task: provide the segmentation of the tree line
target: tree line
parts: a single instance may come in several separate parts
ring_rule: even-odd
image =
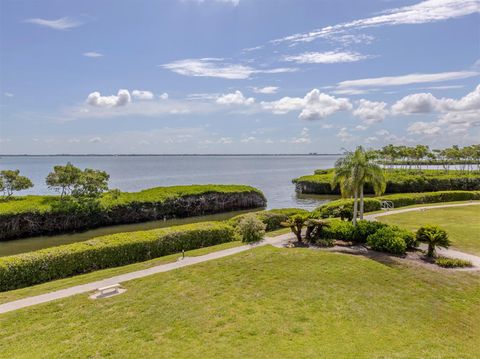
[[[69,162],[64,166],[60,165],[54,166],[53,171],[48,174],[45,181],[49,189],[53,190],[60,193],[61,202],[64,206],[68,201],[70,205],[83,206],[85,205],[90,206],[95,204],[102,193],[108,191],[108,186],[109,174],[105,171],[86,168],[82,170]],[[4,170],[0,171],[0,190],[4,193],[5,199],[12,199],[14,192],[28,189],[34,186],[31,180],[27,177],[21,175],[19,169],[15,170]]]
[[[392,168],[397,167],[407,169],[417,169],[421,170],[425,166],[433,165],[442,167],[447,173],[451,168],[451,166],[457,166],[458,169],[465,172],[475,171],[480,171],[480,144],[476,144],[463,147],[456,145],[442,149],[430,149],[428,145],[405,146],[401,145],[397,146],[390,144],[378,150],[373,150],[377,158],[377,162],[388,168]]]

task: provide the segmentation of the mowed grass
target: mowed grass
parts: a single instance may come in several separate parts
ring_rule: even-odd
[[[94,301],[83,295],[0,315],[0,357],[4,358],[134,358],[433,358],[478,358],[480,331],[480,276],[471,272],[435,271],[395,264],[388,265],[362,257],[304,249],[283,249],[265,246],[232,256],[125,283],[128,292],[118,296]]]
[[[52,281],[32,286],[4,292],[0,292],[0,304],[32,296],[38,295],[63,289],[108,278],[119,275],[177,261],[180,256],[181,258],[181,253],[176,253],[146,261],[123,266],[105,269],[89,273]],[[234,241],[208,247],[187,251],[184,256],[191,257],[204,255],[209,253],[239,246],[244,245],[241,241]]]
[[[378,217],[378,220],[390,224],[395,224],[410,230],[416,230],[421,226],[427,224],[434,224],[439,226],[447,231],[453,247],[471,254],[480,255],[480,205],[472,205],[471,206],[429,209],[422,211],[415,211]]]

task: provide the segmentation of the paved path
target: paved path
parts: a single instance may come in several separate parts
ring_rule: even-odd
[[[165,272],[208,261],[229,256],[246,251],[259,246],[280,244],[294,238],[293,234],[290,233],[274,237],[266,237],[261,243],[240,246],[214,252],[199,256],[191,257],[185,257],[184,259],[174,262],[160,265],[146,269],[128,273],[101,280],[80,285],[52,292],[25,298],[10,302],[0,304],[0,313],[4,313],[27,307],[68,297],[78,294],[85,293],[110,285],[144,277],[159,273]]]
[[[445,204],[439,205],[418,207],[412,208],[408,208],[393,210],[380,213],[366,215],[363,217],[367,220],[375,220],[379,217],[395,214],[416,211],[424,211],[430,209],[442,208],[467,206],[476,205],[480,205],[480,202],[473,202],[453,204]],[[480,269],[480,257],[455,250],[451,249],[438,248],[436,251],[438,256],[442,256],[461,259],[467,260],[472,262],[473,266]],[[427,250],[427,245],[425,244],[420,244],[420,249]]]
[[[430,209],[444,208],[453,207],[459,207],[475,205],[480,205],[480,201],[475,201],[477,202],[472,202],[452,204],[444,204],[440,205],[426,206],[410,208],[396,209],[383,212],[380,213],[368,214],[364,216],[364,220],[374,220],[378,217],[386,216],[394,214],[417,211],[424,211]]]

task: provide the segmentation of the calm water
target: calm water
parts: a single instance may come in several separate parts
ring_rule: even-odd
[[[54,194],[45,186],[45,178],[55,165],[64,164],[69,161],[81,169],[86,167],[105,170],[110,174],[110,188],[117,188],[123,191],[135,191],[158,186],[201,184],[244,184],[253,186],[263,191],[268,201],[268,208],[297,207],[311,209],[317,206],[321,198],[313,196],[297,196],[290,180],[301,175],[312,174],[315,169],[332,167],[338,156],[327,156],[94,156],[61,156],[17,157],[0,157],[0,169],[18,169],[35,183],[33,188],[19,194]]]
[[[263,191],[268,201],[268,208],[277,208],[294,207],[312,209],[332,198],[327,196],[303,195],[296,195],[291,179],[303,175],[312,173],[315,169],[332,167],[338,156],[87,156],[43,156],[27,157],[0,157],[0,169],[18,169],[35,183],[33,188],[19,194],[54,194],[45,185],[45,178],[55,165],[64,164],[69,161],[80,168],[86,167],[105,170],[110,174],[110,188],[117,188],[123,191],[136,191],[157,186],[200,184],[244,184],[253,186]],[[131,225],[113,226],[72,234],[22,239],[4,242],[0,242],[0,256],[15,254],[48,247],[82,241],[98,236],[114,233],[149,229],[206,220],[214,220],[225,219],[235,214],[227,214],[169,221],[156,221]]]

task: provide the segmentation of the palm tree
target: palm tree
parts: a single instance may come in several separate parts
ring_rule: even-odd
[[[360,219],[363,219],[364,209],[364,186],[369,182],[372,186],[376,195],[382,194],[386,188],[386,183],[382,168],[378,164],[374,162],[375,154],[370,151],[366,151],[360,146],[353,152],[347,152],[345,157],[339,159],[335,164],[335,171],[332,183],[332,189],[339,185],[343,197],[354,197],[353,216],[353,224],[356,225],[358,214],[358,200],[360,197]]]
[[[429,225],[425,225],[417,230],[416,238],[419,242],[423,242],[428,244],[427,257],[432,258],[436,256],[436,247],[440,247],[447,248],[450,246],[450,241],[447,234],[445,230],[442,229],[437,226]]]

